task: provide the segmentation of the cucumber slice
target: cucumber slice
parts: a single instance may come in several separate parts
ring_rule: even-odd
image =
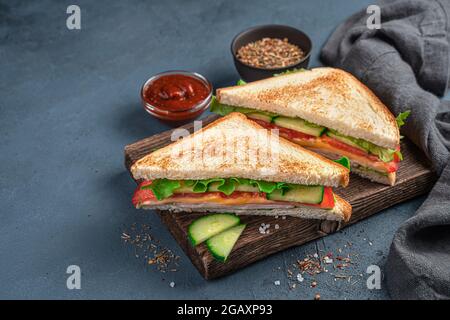
[[[342,136],[336,134],[328,130],[327,135],[330,137],[340,141],[343,142],[348,145],[359,149],[363,151],[367,152],[369,151],[365,149],[352,141],[352,140]]]
[[[235,244],[246,226],[245,224],[240,224],[218,234],[210,238],[206,241],[206,245],[213,257],[218,260],[222,262],[226,261]]]
[[[278,189],[269,194],[266,195],[269,200],[283,201],[304,203],[313,204],[319,204],[322,202],[324,194],[324,186],[302,186],[293,186],[283,194],[282,190]]]
[[[250,113],[246,114],[248,118],[260,120],[270,123],[272,122],[273,116],[268,114],[257,112],[252,112],[254,113]]]
[[[274,123],[278,126],[289,129],[301,132],[310,135],[318,137],[322,135],[326,128],[318,125],[312,124],[304,120],[299,118],[294,118],[280,116],[274,119]]]
[[[223,214],[214,214],[201,217],[195,220],[189,225],[188,230],[188,236],[192,244],[195,246],[212,237],[222,232],[223,231],[235,226],[240,223],[240,218],[234,215],[225,213]]]

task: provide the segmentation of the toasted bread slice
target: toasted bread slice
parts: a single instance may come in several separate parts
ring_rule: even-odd
[[[218,101],[224,104],[243,107],[272,112],[281,115],[292,117],[298,117],[306,120],[338,131],[345,135],[366,140],[385,148],[395,149],[399,144],[400,134],[395,118],[384,104],[374,95],[372,91],[350,74],[342,70],[333,68],[323,67],[301,72],[293,73],[257,81],[244,85],[218,89],[216,93]]]
[[[218,205],[198,204],[168,203],[160,204],[144,205],[140,208],[147,209],[157,209],[162,211],[177,212],[227,212],[239,215],[246,215],[289,216],[311,219],[319,219],[339,221],[347,221],[351,218],[352,209],[351,205],[343,199],[337,195],[335,195],[335,207],[332,209],[323,209],[311,206],[304,205],[275,208],[252,208],[248,206],[222,206]]]
[[[290,183],[306,185],[347,186],[349,179],[349,170],[342,166],[332,161],[305,149],[294,143],[279,137],[276,133],[266,130],[240,113],[231,113],[188,136],[154,152],[138,160],[131,168],[131,172],[135,179],[151,180],[165,178],[175,180],[203,179],[236,177],[259,180]]]

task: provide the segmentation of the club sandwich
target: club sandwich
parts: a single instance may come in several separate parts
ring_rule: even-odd
[[[346,186],[349,181],[349,168],[341,164],[325,158],[279,136],[277,130],[268,130],[238,112],[232,112],[199,130],[145,156],[134,163],[130,169],[134,179],[140,182],[133,196],[132,203],[136,208],[155,209],[173,212],[223,212],[247,215],[289,216],[340,221],[348,221],[352,210],[350,204],[333,192],[333,187]]]
[[[375,182],[391,185],[395,183],[399,163],[402,159],[399,128],[410,112],[401,113],[396,119],[382,102],[369,89],[350,74],[340,69],[323,67],[286,74],[246,84],[216,90],[216,98],[212,104],[211,111],[223,116],[233,112],[244,114],[266,129],[278,129],[281,136],[304,147],[333,159],[343,156],[350,158],[352,171]]]

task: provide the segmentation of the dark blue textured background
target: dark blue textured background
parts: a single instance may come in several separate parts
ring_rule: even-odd
[[[342,19],[373,2],[369,0],[257,1],[169,1],[0,1],[0,298],[277,298],[310,299],[318,292],[325,299],[376,299],[389,297],[382,284],[382,290],[368,290],[365,285],[367,265],[375,264],[383,266],[394,231],[423,202],[421,198],[394,207],[331,236],[275,255],[222,279],[208,282],[202,278],[153,212],[138,211],[132,208],[130,200],[135,185],[123,167],[123,148],[126,144],[169,128],[149,117],[141,108],[138,92],[142,82],[152,74],[169,69],[184,69],[196,71],[208,77],[216,87],[233,84],[238,78],[229,50],[231,38],[241,30],[254,25],[269,23],[287,24],[302,29],[311,36],[314,46],[311,65],[317,67],[319,48]],[[318,287],[311,289],[309,277],[294,290],[288,290],[286,268],[297,259],[317,251],[321,253],[343,248],[347,241],[353,242],[351,252],[358,255],[350,272],[356,276],[351,281],[335,280],[329,273],[317,276]],[[120,237],[133,223],[150,225],[155,238],[181,256],[179,272],[163,274],[140,258],[135,258],[133,246],[124,244]],[[82,12],[82,30],[70,31],[66,28],[66,9],[69,4],[79,4]],[[82,290],[66,289],[66,267],[72,264],[80,265],[82,272]],[[281,286],[274,286],[274,280],[280,280]],[[175,288],[168,286],[171,281],[175,282]]]

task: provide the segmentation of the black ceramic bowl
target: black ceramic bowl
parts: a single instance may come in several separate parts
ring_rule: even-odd
[[[295,28],[283,25],[264,25],[248,29],[238,34],[233,40],[231,46],[231,50],[236,68],[242,79],[248,82],[271,77],[275,74],[294,69],[301,68],[307,68],[309,61],[312,48],[312,44],[310,38],[303,32]],[[242,63],[237,57],[237,51],[243,46],[247,44],[261,39],[266,37],[283,39],[288,38],[289,43],[299,46],[303,51],[305,55],[303,59],[299,63],[282,68],[270,69],[255,67]]]

